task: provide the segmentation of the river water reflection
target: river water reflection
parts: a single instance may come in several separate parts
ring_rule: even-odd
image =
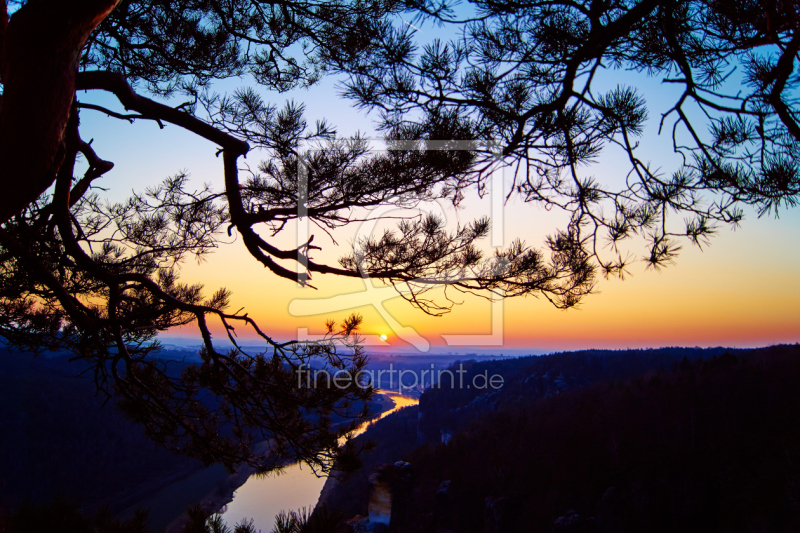
[[[282,510],[296,510],[302,507],[315,507],[325,482],[326,477],[317,477],[307,465],[298,463],[284,468],[284,473],[267,477],[251,476],[234,494],[232,502],[228,504],[223,514],[226,523],[231,527],[243,519],[253,519],[256,529],[266,533],[271,532],[274,526],[275,516]],[[379,393],[390,396],[395,404],[393,408],[384,412],[377,418],[363,424],[353,432],[353,436],[363,433],[371,423],[388,415],[401,408],[418,404],[418,399],[399,395],[388,391],[378,390]]]

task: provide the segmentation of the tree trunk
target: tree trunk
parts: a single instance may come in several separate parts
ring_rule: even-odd
[[[75,92],[75,82],[81,50],[91,32],[107,17],[120,0],[31,0],[12,15],[0,36],[4,41],[0,47],[4,52],[0,68],[4,89],[0,119],[0,223],[4,223],[38,198],[53,182],[63,154],[63,136]]]

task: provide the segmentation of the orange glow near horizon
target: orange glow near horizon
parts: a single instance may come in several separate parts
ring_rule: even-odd
[[[702,251],[685,243],[675,265],[658,272],[645,270],[642,262],[631,265],[631,277],[624,281],[598,279],[597,294],[587,296],[576,310],[560,311],[540,297],[509,298],[502,304],[502,344],[481,347],[501,352],[505,348],[560,349],[677,346],[749,346],[800,342],[800,210],[783,210],[781,219],[758,218],[751,210],[736,233],[724,228],[711,239],[711,246]],[[340,322],[353,312],[363,315],[362,332],[376,339],[384,332],[393,348],[407,347],[409,338],[423,339],[426,344],[445,345],[444,335],[483,335],[494,339],[492,304],[484,299],[448,291],[454,303],[451,312],[441,317],[427,316],[391,291],[370,290],[363,280],[315,274],[312,280],[316,290],[276,277],[250,256],[234,232],[219,249],[199,264],[188,260],[180,267],[183,282],[202,283],[208,296],[221,286],[232,290],[230,312],[243,308],[267,334],[282,340],[296,339],[302,333],[323,335],[327,318]],[[184,169],[196,186],[208,181],[217,191],[222,189],[222,162],[214,145],[180,128],[169,127],[162,131],[148,120],[122,126],[101,114],[87,112],[81,116],[86,138],[96,138],[94,149],[116,165],[99,183],[110,188],[110,200],[119,201]],[[515,238],[523,238],[530,246],[539,246],[565,217],[513,198],[504,206],[503,243],[506,247]],[[296,95],[307,104],[309,118],[331,117],[342,135],[369,127],[369,122],[346,105],[330,106],[330,87],[323,84],[311,92]],[[334,265],[355,233],[337,234],[338,248],[320,231],[313,229],[323,250],[316,259]],[[487,214],[486,200],[467,199],[462,210],[446,212],[450,228]],[[670,165],[671,143],[648,134],[642,137],[643,149],[661,164]],[[586,170],[612,182],[626,175],[611,156]],[[289,250],[297,233],[289,224],[283,233],[270,241]],[[193,325],[165,333],[164,337],[200,337]],[[379,301],[386,295],[384,316],[363,297],[369,292]],[[331,299],[346,294],[355,295],[344,309]],[[226,337],[223,327],[212,320],[210,324],[216,338]],[[237,334],[244,339],[256,338],[245,326],[237,326]],[[259,155],[251,153],[241,164],[257,165]],[[640,258],[645,249],[632,245],[630,252]],[[492,252],[487,238],[483,251]]]
[[[577,309],[558,310],[544,299],[532,297],[513,298],[503,301],[502,345],[477,346],[482,349],[526,348],[546,350],[675,346],[753,346],[800,342],[800,287],[796,265],[800,264],[800,239],[787,219],[754,219],[745,222],[742,229],[717,236],[708,249],[685,248],[675,264],[659,272],[645,269],[641,262],[633,265],[628,280],[599,280],[596,293],[586,297]],[[311,335],[323,335],[327,318],[340,322],[353,312],[363,315],[362,333],[376,336],[390,332],[392,347],[408,346],[396,328],[406,328],[433,345],[446,345],[443,335],[492,335],[492,303],[474,296],[448,293],[456,303],[450,312],[440,317],[428,316],[397,296],[384,301],[385,309],[396,323],[393,327],[367,299],[361,306],[333,311],[330,299],[343,294],[366,294],[365,281],[318,275],[311,280],[317,289],[298,287],[296,283],[272,275],[235,243],[220,250],[201,265],[184,265],[184,281],[203,282],[208,293],[223,285],[232,291],[232,310],[242,307],[265,331],[279,339],[297,338],[304,331]],[[196,329],[190,326],[165,336],[196,336]],[[241,326],[236,331],[245,340],[256,338]],[[225,335],[220,324],[211,324],[217,339]]]

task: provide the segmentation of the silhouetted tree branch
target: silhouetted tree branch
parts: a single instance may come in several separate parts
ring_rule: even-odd
[[[30,350],[68,350],[91,364],[98,390],[119,396],[125,409],[157,441],[203,459],[232,466],[243,460],[265,471],[290,458],[302,459],[323,470],[352,448],[337,445],[346,429],[331,429],[331,417],[340,413],[361,421],[370,390],[356,386],[310,389],[297,386],[295,370],[312,362],[356,375],[366,362],[356,340],[357,318],[330,329],[323,343],[277,342],[245,313],[227,311],[229,295],[223,288],[206,298],[201,286],[180,283],[174,267],[186,256],[207,254],[235,230],[252,256],[277,276],[308,284],[316,274],[374,278],[405,287],[400,292],[413,305],[431,314],[445,313],[450,306],[425,295],[431,288],[444,287],[481,294],[542,295],[560,307],[572,307],[595,286],[596,271],[622,276],[629,262],[621,244],[637,236],[649,242],[645,259],[654,267],[674,260],[682,238],[703,245],[719,224],[738,224],[745,203],[767,212],[796,203],[798,195],[796,65],[800,36],[797,1],[727,3],[707,0],[470,1],[462,12],[438,2],[359,0],[263,2],[259,0],[86,0],[74,3],[31,0],[4,3],[0,29],[0,170],[5,188],[0,198],[0,331],[8,344]],[[489,174],[501,164],[514,169],[514,195],[569,213],[568,225],[553,232],[542,252],[517,241],[485,258],[476,244],[488,232],[488,221],[479,220],[449,229],[434,217],[407,218],[392,231],[358,240],[336,265],[317,260],[320,239],[282,248],[274,238],[291,222],[307,218],[323,232],[372,218],[375,207],[388,204],[411,209],[423,201],[446,200],[458,205],[469,186],[484,192]],[[100,112],[121,124],[142,119],[172,124],[216,145],[222,158],[224,190],[191,189],[183,173],[116,205],[101,199],[96,186],[114,166],[81,137],[80,112]],[[329,72],[347,76],[346,94],[360,106],[380,111],[387,150],[373,152],[364,138],[338,139],[328,124],[307,125],[301,104],[277,108],[248,86],[224,96],[214,93],[213,81],[240,75],[276,92],[311,85]],[[597,78],[612,69],[652,73],[683,91],[662,118],[684,163],[669,176],[640,158],[638,139],[643,133],[649,109],[641,95],[626,86],[598,92]],[[203,363],[176,375],[157,357],[157,332],[195,322],[203,339]],[[582,169],[610,147],[623,154],[629,167],[620,187],[605,184]],[[460,38],[418,47],[406,17],[457,26]],[[236,328],[251,328],[263,342],[263,350],[252,354],[238,344]],[[211,337],[211,320],[219,321],[234,349],[223,352]],[[98,91],[117,98],[125,114],[91,100]],[[242,168],[245,154],[265,158],[256,169]],[[89,165],[82,178],[75,176],[79,156]],[[686,218],[681,228],[673,221],[675,212]],[[259,441],[269,442],[269,451],[256,451]]]
[[[448,113],[459,116],[474,138],[487,142],[475,151],[476,168],[458,187],[483,186],[498,148],[515,177],[514,194],[550,209],[555,206],[570,214],[568,226],[560,231],[607,274],[622,275],[631,260],[617,246],[637,236],[650,243],[644,260],[656,267],[674,260],[681,239],[704,245],[720,224],[739,224],[744,204],[754,205],[761,214],[796,204],[800,187],[796,158],[800,129],[797,124],[798,3],[793,1],[737,2],[698,0],[474,1],[459,13],[421,8],[420,23],[428,19],[461,27],[459,36],[447,42],[439,40],[418,47],[414,28],[400,25],[382,36],[382,45],[348,70],[347,94],[361,107],[381,110],[386,128],[424,124],[426,115]],[[674,149],[685,163],[670,173],[661,171],[661,163],[641,159],[639,145],[649,107],[635,88],[622,86],[598,91],[600,76],[647,74],[684,89],[673,106],[661,118],[661,127],[672,123]],[[629,162],[628,174],[608,180],[595,179],[584,169],[603,153],[616,151]],[[685,218],[673,222],[672,212]]]
[[[335,140],[326,125],[309,132],[298,105],[277,111],[246,89],[224,98],[210,92],[210,81],[247,72],[266,87],[281,90],[314,82],[326,69],[346,67],[377,44],[376,38],[391,27],[388,17],[404,7],[393,2],[183,2],[179,8],[166,1],[83,2],[73,6],[49,0],[4,3],[3,47],[0,166],[5,184],[0,233],[0,333],[8,345],[27,350],[67,350],[88,364],[99,392],[118,398],[126,412],[158,442],[206,461],[218,461],[230,467],[244,461],[262,471],[280,467],[288,459],[301,459],[324,472],[337,460],[352,463],[353,446],[338,444],[350,427],[331,428],[332,416],[349,417],[355,423],[364,419],[371,390],[353,381],[344,387],[300,387],[296,371],[311,364],[356,377],[367,361],[355,335],[361,319],[353,317],[339,327],[328,324],[328,340],[317,343],[277,342],[245,313],[226,311],[230,295],[223,289],[205,298],[201,286],[179,283],[175,266],[187,255],[201,256],[215,249],[225,232],[238,232],[252,256],[281,277],[307,282],[290,264],[300,263],[310,272],[411,283],[417,293],[447,282],[468,290],[503,288],[504,283],[517,283],[530,291],[546,289],[542,266],[518,245],[505,255],[482,263],[473,242],[486,234],[485,222],[449,233],[440,225],[413,221],[401,226],[402,244],[386,241],[333,266],[315,261],[311,241],[283,250],[269,241],[289,221],[305,215],[327,231],[370,216],[367,211],[387,202],[411,208],[421,201],[450,197],[453,177],[470,170],[474,159],[467,150],[427,149],[427,141],[445,137],[469,142],[457,120],[447,114],[430,118],[427,130],[398,128],[386,137],[395,149],[372,155],[362,139]],[[96,185],[114,166],[80,136],[80,110],[102,112],[114,121],[150,120],[174,125],[218,145],[223,161],[224,191],[191,190],[182,173],[121,203],[109,204],[97,193]],[[157,332],[196,322],[203,340],[202,362],[176,374],[158,355]],[[241,180],[238,160],[252,148],[267,153],[267,162]],[[250,328],[264,341],[262,351],[248,352],[237,341],[237,328]],[[218,320],[234,348],[220,351],[211,336],[209,320]],[[96,90],[113,95],[129,113],[119,113],[91,101]],[[175,108],[150,98],[182,93],[190,100]],[[413,296],[410,301],[429,313],[445,310]],[[89,166],[82,177],[75,177],[79,155]],[[299,60],[289,54],[295,45],[304,49]],[[316,142],[317,150],[304,151],[303,145]],[[144,84],[150,97],[134,87]],[[418,256],[411,264],[401,257]]]

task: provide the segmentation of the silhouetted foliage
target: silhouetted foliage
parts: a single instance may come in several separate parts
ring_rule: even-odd
[[[456,189],[472,186],[486,187],[491,173],[506,166],[515,180],[513,194],[547,209],[557,208],[569,215],[569,222],[549,239],[550,248],[600,268],[605,275],[623,275],[632,260],[623,248],[626,241],[644,238],[649,246],[644,258],[653,267],[672,262],[683,240],[702,246],[721,224],[739,224],[744,203],[754,205],[761,214],[796,205],[800,191],[798,165],[798,53],[800,49],[800,5],[797,1],[643,0],[512,1],[508,0],[472,0],[447,10],[427,1],[428,16],[420,15],[415,24],[431,19],[447,27],[452,38],[421,41],[417,26],[399,25],[382,37],[381,45],[348,69],[347,95],[362,107],[381,111],[383,128],[423,127],[427,117],[448,114],[477,140],[472,171],[459,177]],[[640,146],[649,116],[670,140],[681,164],[667,169],[663,160],[647,161]],[[648,104],[636,84],[650,77],[660,79],[665,94],[655,106]],[[595,174],[589,164],[613,159],[618,167]],[[662,116],[651,116],[657,106],[663,106]]]
[[[377,0],[277,2],[238,1],[89,0],[75,4],[51,0],[2,2],[0,26],[0,79],[3,89],[0,117],[0,166],[5,186],[0,203],[0,334],[7,345],[29,351],[68,351],[90,365],[98,392],[117,396],[123,409],[159,443],[208,462],[218,460],[230,468],[243,461],[265,472],[288,458],[301,459],[324,472],[339,455],[356,451],[337,442],[349,429],[331,430],[330,417],[347,415],[357,422],[367,414],[356,409],[372,392],[359,386],[298,389],[294,371],[313,359],[355,377],[366,361],[356,339],[359,317],[328,326],[328,340],[319,343],[277,342],[244,311],[227,312],[231,295],[224,289],[205,296],[201,286],[179,282],[177,265],[189,256],[202,257],[235,231],[252,256],[275,274],[306,284],[316,272],[410,283],[413,304],[433,314],[447,309],[418,296],[428,288],[450,283],[464,290],[504,288],[510,282],[530,291],[581,291],[589,287],[588,278],[572,275],[574,265],[556,253],[550,261],[518,244],[485,259],[473,244],[488,232],[488,222],[480,220],[450,231],[435,217],[405,220],[397,233],[362,242],[337,265],[319,264],[313,257],[320,239],[280,249],[275,238],[290,222],[306,217],[324,231],[364,219],[369,209],[386,202],[405,207],[451,195],[453,177],[469,170],[474,160],[471,152],[427,145],[437,138],[471,141],[448,112],[427,117],[423,128],[399,126],[385,136],[391,150],[372,155],[363,139],[340,140],[324,122],[310,128],[300,106],[289,102],[282,110],[264,101],[255,89],[244,87],[228,96],[213,93],[212,81],[246,75],[265,88],[282,91],[312,83],[328,70],[348,68],[362,54],[377,47],[395,15],[409,7],[402,2]],[[185,174],[177,174],[121,203],[110,203],[98,192],[101,181],[114,166],[81,137],[80,113],[99,112],[122,124],[140,119],[172,124],[219,147],[225,191],[190,187]],[[195,322],[203,339],[202,364],[188,366],[178,375],[170,374],[157,353],[157,332]],[[246,350],[236,342],[241,328],[250,328],[264,343],[256,350]],[[211,339],[210,320],[217,321],[235,347],[227,352]],[[265,160],[256,170],[240,171],[241,158],[251,152]],[[115,98],[126,111],[110,110],[92,97],[100,92]],[[187,99],[174,108],[150,97]],[[268,440],[268,451],[256,453],[254,443]]]
[[[366,362],[353,337],[359,321],[329,326],[329,343],[277,342],[245,313],[227,311],[230,295],[223,288],[210,296],[178,279],[176,264],[190,256],[203,257],[234,231],[253,257],[276,275],[306,284],[318,273],[405,283],[410,303],[435,315],[451,306],[422,296],[432,288],[542,295],[561,308],[573,306],[594,287],[597,270],[622,276],[629,261],[616,245],[636,235],[650,241],[646,260],[655,267],[673,260],[680,236],[701,245],[719,223],[739,223],[743,203],[767,213],[795,203],[798,195],[796,63],[800,42],[796,1],[728,3],[708,0],[471,1],[458,13],[439,0],[258,1],[90,0],[75,3],[52,0],[3,1],[0,22],[0,166],[4,187],[0,204],[0,333],[9,345],[27,350],[68,350],[92,366],[98,391],[117,394],[123,407],[159,443],[207,461],[219,461],[230,467],[242,460],[264,471],[292,456],[325,471],[342,451],[328,421],[334,413],[362,420],[365,413],[353,411],[371,392],[356,386],[310,390],[293,387],[293,369],[315,357],[354,376]],[[547,254],[518,241],[486,258],[475,243],[488,232],[488,221],[479,219],[450,230],[434,217],[411,218],[383,236],[360,239],[336,266],[316,261],[320,239],[284,246],[276,237],[291,222],[307,218],[323,232],[369,217],[369,210],[386,202],[410,208],[422,201],[446,199],[458,205],[467,186],[484,190],[488,176],[499,166],[513,167],[516,195],[569,213],[570,222],[547,239]],[[81,137],[80,113],[99,112],[120,123],[145,119],[173,125],[220,147],[224,191],[191,187],[182,173],[121,203],[107,203],[96,190],[113,165]],[[363,138],[341,140],[324,122],[309,126],[298,103],[277,108],[249,86],[224,96],[214,93],[215,80],[239,77],[276,92],[310,85],[329,73],[346,75],[346,94],[362,107],[379,110],[388,150],[372,154]],[[596,89],[600,71],[656,74],[683,91],[662,119],[684,164],[666,177],[638,156],[636,139],[643,131],[648,106],[633,88]],[[195,322],[204,340],[203,363],[172,377],[154,354],[157,332]],[[631,165],[621,187],[605,186],[579,169],[597,158],[603,147],[618,147]],[[419,25],[432,19],[461,33],[453,42],[417,46],[410,18]],[[247,351],[237,344],[237,328],[251,328],[264,342],[260,350]],[[226,353],[211,339],[209,320],[218,321],[236,348]],[[91,95],[113,96],[125,110],[108,109]],[[248,152],[265,160],[255,169],[239,169]],[[254,453],[254,442],[271,441],[269,454]],[[681,228],[672,223],[672,212],[687,217]],[[200,400],[203,393],[218,399],[214,406]]]
[[[334,533],[340,520],[338,513],[328,513],[325,506],[321,506],[312,516],[311,509],[304,507],[297,510],[281,511],[275,518],[275,525],[270,533]],[[225,522],[223,516],[219,514],[214,514],[207,518],[198,507],[193,507],[188,510],[189,521],[183,529],[183,533],[258,533],[252,520],[244,519],[233,526]]]

